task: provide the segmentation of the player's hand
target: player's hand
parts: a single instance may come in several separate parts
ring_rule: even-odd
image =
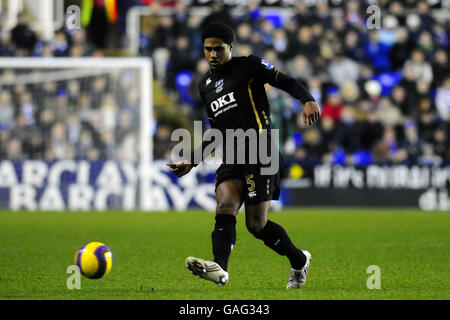
[[[167,167],[168,165],[170,167],[170,171],[174,173],[177,177],[181,177],[185,175],[191,171],[194,166],[187,160],[183,160],[178,162],[172,163],[167,163]]]
[[[312,125],[317,122],[320,118],[321,114],[320,109],[317,103],[313,101],[309,101],[304,104],[302,115],[304,126]]]

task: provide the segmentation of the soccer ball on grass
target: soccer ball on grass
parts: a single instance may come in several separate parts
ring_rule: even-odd
[[[77,252],[75,256],[75,262],[80,269],[81,273],[85,276],[91,279],[98,279],[106,276],[111,271],[113,260],[113,256],[111,250],[104,244],[100,242],[89,242],[80,248]]]

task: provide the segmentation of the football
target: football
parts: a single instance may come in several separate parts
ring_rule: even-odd
[[[106,276],[111,271],[113,260],[113,256],[111,250],[104,244],[100,242],[89,242],[80,248],[77,252],[75,256],[75,261],[77,265],[80,269],[81,273],[88,278],[93,279],[98,279]]]

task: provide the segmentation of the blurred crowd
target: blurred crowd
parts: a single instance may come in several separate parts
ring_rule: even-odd
[[[22,160],[27,159],[39,159],[50,161],[68,159],[97,161],[110,159],[124,161],[136,161],[138,156],[136,139],[138,135],[137,117],[139,108],[138,83],[138,75],[131,71],[114,70],[90,73],[90,70],[71,69],[47,70],[21,70],[12,68],[0,70],[0,159]],[[63,30],[56,32],[52,41],[44,41],[30,27],[25,14],[19,14],[17,26],[8,31],[2,29],[0,43],[0,57],[85,57],[100,56],[99,52],[91,41],[87,41],[87,32],[83,29],[73,31]]]
[[[77,69],[24,71],[9,69],[1,73],[2,80],[6,80],[0,93],[0,159],[20,160],[38,159],[50,162],[65,159],[97,161],[101,160],[134,161],[138,160],[138,117],[139,111],[138,74],[131,71],[117,71],[92,74],[90,70]],[[40,80],[32,83],[26,81],[27,78]],[[51,80],[65,78],[68,80]]]
[[[322,109],[322,120],[317,126],[305,128],[301,122],[301,105],[284,92],[267,86],[274,127],[280,129],[281,149],[287,159],[311,163],[366,164],[415,163],[433,165],[450,162],[450,121],[449,16],[445,14],[443,20],[433,15],[427,1],[378,1],[381,10],[380,25],[370,29],[374,20],[366,12],[368,4],[362,1],[348,0],[341,9],[342,14],[333,13],[326,1],[308,2],[299,1],[288,16],[277,14],[275,9],[266,14],[256,1],[249,1],[242,14],[235,15],[218,0],[211,3],[212,12],[206,16],[193,14],[184,1],[168,1],[174,13],[154,16],[143,20],[139,54],[154,59],[154,78],[191,120],[206,119],[205,110],[198,95],[197,82],[209,68],[204,59],[200,34],[203,27],[213,21],[221,21],[232,26],[237,34],[233,56],[256,55],[269,61],[283,72],[303,83],[310,91]],[[0,85],[0,158],[18,159],[39,158],[49,160],[70,158],[95,160],[102,159],[134,160],[136,155],[136,115],[138,96],[132,75],[120,72],[114,75],[98,76],[57,83],[48,82],[37,85]],[[1,32],[0,56],[64,57],[99,56],[95,42],[86,41],[90,30],[64,31],[56,32],[53,41],[43,42],[28,26],[25,17],[19,15],[18,26],[7,32]],[[169,155],[171,126],[158,119],[155,135],[155,158],[165,158]],[[8,78],[13,70],[0,70],[1,79]]]
[[[368,5],[361,1],[346,0],[342,15],[332,13],[326,1],[318,1],[317,5],[307,6],[305,2],[299,1],[292,16],[287,18],[273,13],[265,14],[256,1],[251,0],[241,16],[232,15],[229,8],[213,1],[211,14],[205,17],[190,15],[187,7],[181,1],[174,5],[174,14],[161,16],[152,28],[144,28],[141,37],[141,54],[151,56],[155,62],[155,77],[170,92],[179,93],[179,103],[190,105],[193,119],[205,119],[204,110],[197,92],[198,79],[209,69],[203,55],[200,33],[203,27],[212,21],[221,21],[232,26],[237,34],[233,56],[256,55],[269,61],[279,69],[306,85],[322,108],[322,119],[320,125],[305,129],[300,120],[301,106],[280,90],[267,86],[274,126],[280,129],[282,150],[286,157],[296,161],[337,163],[341,164],[398,163],[438,164],[450,161],[450,97],[449,40],[450,22],[447,14],[443,21],[434,17],[426,1],[380,1],[381,17],[376,28],[367,28],[374,21],[366,11]],[[190,74],[190,87],[186,90],[186,77],[178,76]]]

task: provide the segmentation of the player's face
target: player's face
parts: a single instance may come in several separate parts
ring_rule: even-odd
[[[226,44],[222,39],[216,38],[206,38],[203,44],[205,57],[209,64],[211,69],[216,69],[231,59],[231,52],[234,44]]]

